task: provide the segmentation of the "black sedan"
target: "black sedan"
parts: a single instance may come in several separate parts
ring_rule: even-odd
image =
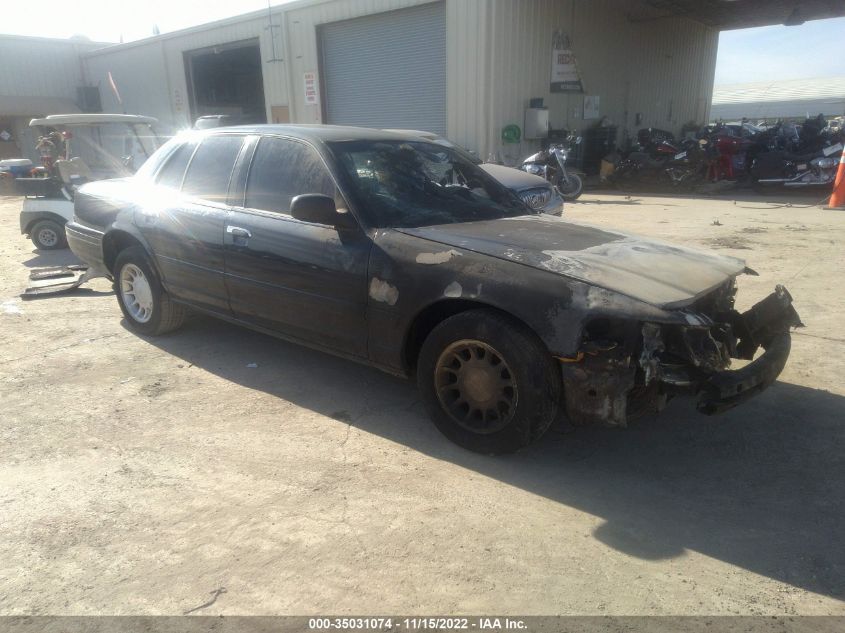
[[[75,219],[66,226],[70,248],[82,259],[112,279],[127,325],[142,335],[160,335],[179,327],[189,308],[418,380],[424,403],[439,429],[459,445],[484,453],[513,452],[541,436],[562,406],[573,423],[624,426],[631,416],[658,409],[675,394],[691,394],[704,414],[727,410],[773,383],[789,356],[790,328],[801,324],[783,287],[742,315],[734,309],[735,277],[750,272],[742,261],[540,215],[457,150],[415,137],[375,130],[326,126],[258,126],[217,129],[178,136],[159,150],[133,178],[86,184],[75,198]],[[732,358],[754,360],[737,371],[728,370]]]

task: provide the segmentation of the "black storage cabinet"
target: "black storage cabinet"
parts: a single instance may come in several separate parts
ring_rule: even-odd
[[[617,126],[610,126],[606,127],[595,127],[589,128],[584,132],[583,151],[583,160],[581,166],[585,174],[590,175],[596,175],[600,173],[601,160],[607,155],[613,152],[617,146]]]

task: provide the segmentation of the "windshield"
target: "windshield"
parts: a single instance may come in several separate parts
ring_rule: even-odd
[[[445,145],[420,141],[343,141],[328,144],[342,172],[342,176],[356,198],[369,224],[375,227],[411,227],[495,219],[535,213],[515,195],[478,167],[461,152]]]
[[[160,139],[150,125],[145,123],[97,123],[95,124],[77,124],[62,126],[66,133],[63,148],[56,148],[58,155],[54,158],[78,158],[90,169],[94,179],[100,179],[129,176],[143,165],[161,144]]]

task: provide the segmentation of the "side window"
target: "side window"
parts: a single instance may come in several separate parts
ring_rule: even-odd
[[[309,193],[318,193],[334,197],[336,193],[335,185],[321,158],[313,148],[303,143],[279,138],[266,137],[261,139],[252,162],[247,183],[246,198],[246,206],[250,208],[289,214],[291,200],[298,195]]]
[[[170,188],[177,189],[181,186],[186,167],[195,148],[196,144],[192,142],[186,142],[174,151],[158,174],[156,181],[158,185]]]
[[[227,198],[229,182],[234,165],[244,140],[242,136],[221,135],[208,137],[202,141],[189,165],[182,187],[183,192],[212,202],[225,203]]]

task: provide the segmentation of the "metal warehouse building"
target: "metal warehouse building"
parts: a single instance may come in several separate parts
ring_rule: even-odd
[[[531,135],[525,112],[532,99],[542,99],[551,127],[582,130],[603,123],[617,128],[619,142],[639,128],[652,126],[677,131],[687,122],[705,122],[709,118],[719,30],[845,15],[845,0],[507,0],[301,0],[262,11],[130,43],[80,51],[79,86],[98,90],[102,110],[155,116],[172,129],[188,127],[196,117],[207,114],[233,114],[250,121],[348,124],[389,128],[414,128],[440,133],[486,157],[493,152],[519,155],[526,147],[502,143],[502,127],[514,123]],[[47,106],[32,115],[50,113]]]
[[[32,117],[51,113],[74,112],[79,111],[79,105],[86,96],[83,87],[87,84],[83,67],[82,56],[87,52],[106,45],[75,39],[67,40],[1,35],[0,40],[0,159],[18,157],[22,152],[33,151],[35,140],[27,125]]]
[[[811,117],[821,114],[830,117],[845,116],[845,76],[840,76],[770,82],[763,82],[715,86],[710,119],[717,120],[732,120],[746,117],[752,120],[761,120],[786,119]]]

